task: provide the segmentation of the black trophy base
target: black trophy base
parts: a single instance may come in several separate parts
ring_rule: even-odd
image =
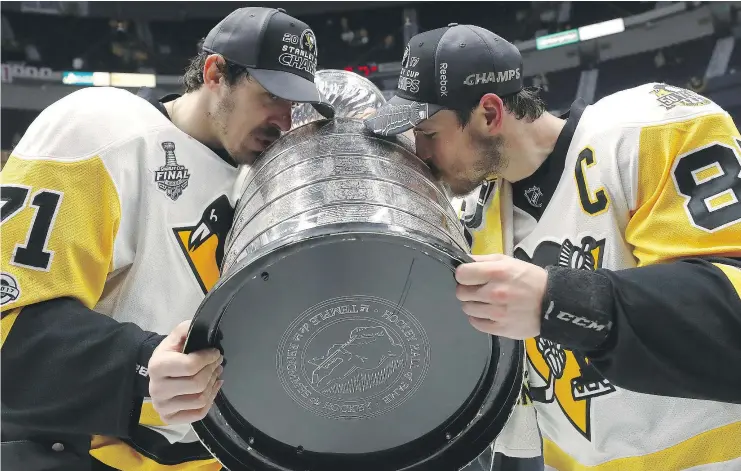
[[[458,469],[477,457],[503,426],[519,393],[518,377],[522,374],[514,341],[503,346],[503,340],[484,335],[471,327],[455,295],[454,268],[468,256],[406,238],[368,233],[324,234],[280,247],[247,266],[232,269],[204,301],[193,324],[188,347],[215,345],[222,349],[227,362],[223,375],[224,385],[209,416],[193,425],[203,443],[230,470],[358,471]],[[470,431],[472,422],[486,401],[496,414]]]

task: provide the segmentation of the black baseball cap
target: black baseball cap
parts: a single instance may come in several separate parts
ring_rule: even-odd
[[[421,33],[412,37],[404,51],[396,94],[373,115],[365,120],[366,127],[378,135],[395,135],[406,131],[443,109],[456,109],[471,106],[485,94],[490,92],[504,97],[516,93],[523,89],[522,57],[518,49],[512,44],[492,32],[478,26],[452,24],[448,26]]]
[[[228,61],[247,68],[252,77],[269,92],[276,96],[292,102],[311,103],[326,119],[335,116],[331,105],[322,102],[314,81],[317,64],[317,42],[313,31],[307,24],[286,14],[285,10],[259,7],[245,7],[233,11],[210,31],[203,42],[202,49],[207,52],[221,55]]]

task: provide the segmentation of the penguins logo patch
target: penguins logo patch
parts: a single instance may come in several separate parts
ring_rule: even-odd
[[[208,293],[220,276],[220,269],[224,254],[224,246],[227,235],[232,225],[234,211],[226,195],[221,195],[204,210],[200,220],[193,225],[173,228],[174,235],[192,271],[204,294]]]
[[[532,381],[528,389],[533,402],[548,404],[556,403],[572,426],[587,440],[591,440],[591,404],[595,398],[615,392],[615,387],[596,370],[582,354],[566,349],[561,345],[540,337],[525,340],[529,362],[536,373],[531,373],[531,381],[537,377],[541,385],[535,386]],[[560,243],[545,240],[537,246],[531,259],[521,248],[515,250],[514,257],[541,266],[555,265],[583,270],[598,270],[602,265],[602,260],[606,240],[585,236],[576,244],[567,239]]]

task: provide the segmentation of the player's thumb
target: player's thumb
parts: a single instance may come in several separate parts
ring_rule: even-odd
[[[185,343],[191,325],[191,321],[183,321],[182,323],[178,324],[162,342],[160,346],[163,350],[181,352]]]
[[[503,259],[507,258],[505,255],[501,254],[487,254],[483,255],[472,255],[471,258],[476,262],[487,262],[503,260]]]

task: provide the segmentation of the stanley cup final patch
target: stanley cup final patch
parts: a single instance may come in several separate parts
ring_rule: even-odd
[[[175,152],[175,145],[173,141],[162,142],[161,146],[165,153],[165,164],[157,169],[155,172],[154,180],[157,185],[158,189],[162,190],[171,200],[176,201],[187,187],[190,175],[188,170],[185,166],[178,164]]]

